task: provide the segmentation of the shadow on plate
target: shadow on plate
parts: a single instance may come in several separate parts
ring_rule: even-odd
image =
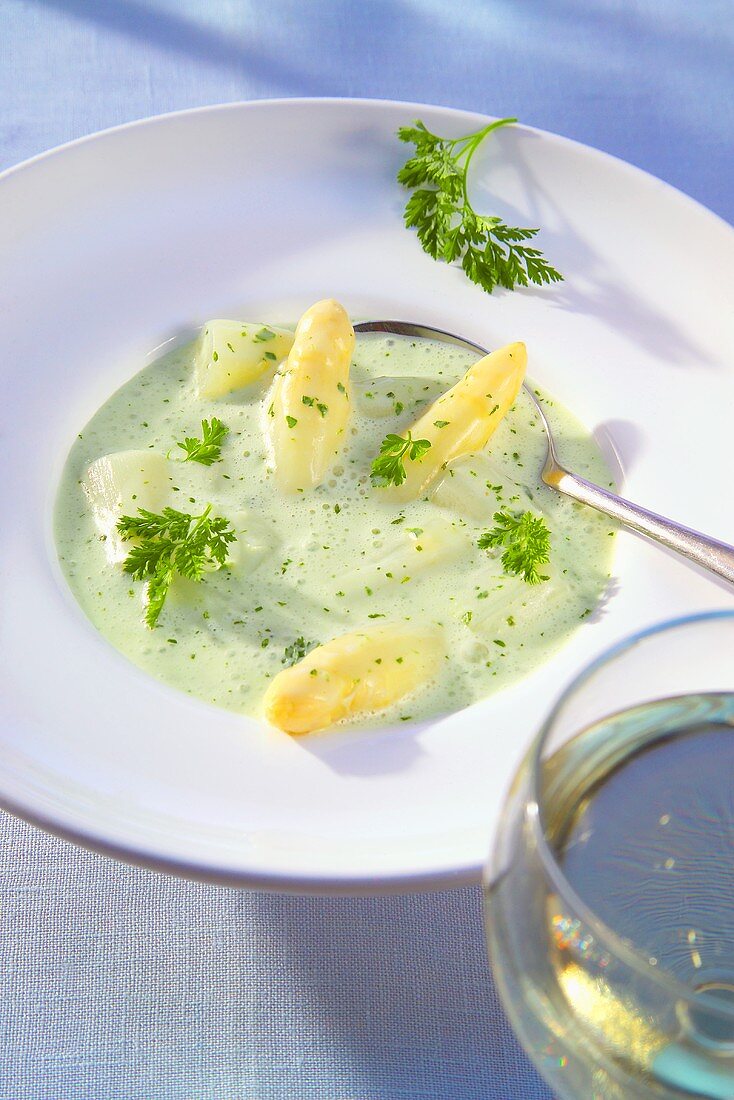
[[[531,224],[543,227],[537,243],[550,258],[563,257],[562,268],[573,273],[573,281],[546,287],[529,287],[518,290],[521,295],[541,297],[552,306],[570,312],[595,316],[608,327],[672,366],[686,366],[694,359],[699,366],[711,362],[707,350],[693,342],[671,315],[660,312],[632,292],[580,233],[566,213],[551,197],[531,163],[532,143],[546,139],[525,129],[520,137],[509,129],[498,131],[476,156],[472,183],[477,207],[501,216],[512,224]],[[486,169],[493,158],[501,157],[505,151],[505,167],[512,165],[522,196],[521,207],[499,199],[492,192]],[[505,295],[511,292],[499,290],[496,294]]]

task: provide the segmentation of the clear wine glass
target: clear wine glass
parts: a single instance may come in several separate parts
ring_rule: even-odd
[[[524,1046],[557,1095],[565,1100],[643,1100],[647,1098],[734,1098],[734,612],[714,612],[657,626],[625,641],[593,663],[564,692],[527,755],[511,787],[485,885],[487,934],[492,962],[505,1007]]]

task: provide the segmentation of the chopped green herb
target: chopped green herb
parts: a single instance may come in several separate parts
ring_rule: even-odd
[[[307,406],[316,407],[323,418],[328,411],[328,405],[318,402],[316,398],[309,395],[302,395],[302,403]]]
[[[273,352],[269,351],[265,351],[263,357],[271,361],[276,361],[277,357]]]
[[[267,327],[263,327],[255,334],[253,338],[255,342],[265,342],[275,338],[276,334]]]
[[[434,421],[434,426],[440,429],[448,426],[450,422],[443,420]]]
[[[288,425],[291,429],[297,425],[298,421],[295,417],[286,414],[286,421]]]
[[[319,645],[319,642],[306,642],[303,636],[299,636],[289,645],[284,648],[284,654],[281,663],[288,666],[291,666],[304,658],[307,653]],[[310,675],[315,675],[317,670],[312,670]]]

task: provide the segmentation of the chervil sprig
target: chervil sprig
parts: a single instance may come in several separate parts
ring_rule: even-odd
[[[130,550],[123,563],[123,568],[133,579],[147,582],[145,620],[150,629],[156,626],[170,586],[176,574],[200,582],[206,570],[222,568],[227,559],[229,545],[236,540],[236,535],[226,518],[211,516],[211,504],[199,515],[192,515],[167,507],[159,514],[140,508],[137,516],[124,515],[116,525],[123,541],[138,540]]]
[[[470,163],[479,146],[491,132],[518,120],[506,118],[491,123],[475,132],[456,139],[443,138],[430,132],[420,120],[397,131],[400,140],[415,145],[415,153],[398,172],[398,181],[413,192],[406,205],[404,219],[407,226],[416,230],[423,249],[433,258],[451,263],[458,260],[469,279],[490,293],[498,286],[512,290],[516,285],[541,284],[561,281],[563,277],[545,258],[540,250],[523,243],[535,237],[539,229],[510,227],[499,217],[480,215],[474,209],[468,196],[467,179]]]
[[[481,535],[477,542],[480,549],[487,549],[505,547],[501,562],[506,573],[521,576],[530,584],[536,584],[549,578],[539,572],[538,567],[548,562],[550,555],[550,532],[543,518],[528,511],[516,515],[505,509],[494,514],[495,528]]]
[[[202,438],[186,437],[184,442],[178,442],[177,446],[186,452],[184,461],[195,461],[208,466],[221,460],[221,446],[229,431],[228,427],[218,418],[214,417],[210,421],[201,420]]]
[[[430,441],[426,439],[413,440],[409,430],[406,437],[394,434],[388,434],[382,442],[379,455],[374,460],[371,467],[371,475],[373,483],[385,486],[392,484],[398,486],[407,478],[404,463],[406,457],[411,461],[415,461],[423,456],[431,447]]]

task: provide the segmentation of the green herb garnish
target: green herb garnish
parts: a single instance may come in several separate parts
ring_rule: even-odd
[[[388,434],[381,444],[379,456],[374,459],[371,468],[371,475],[373,483],[385,486],[392,484],[399,486],[407,477],[404,464],[406,456],[411,461],[415,461],[421,458],[431,447],[430,441],[425,439],[413,440],[409,430],[406,438],[393,434]]]
[[[541,516],[535,516],[529,510],[517,515],[504,510],[494,513],[495,528],[481,535],[478,541],[479,549],[487,549],[505,547],[501,560],[505,573],[522,576],[527,583],[536,584],[549,579],[538,572],[538,566],[548,563],[550,554],[550,532]]]
[[[307,653],[319,645],[319,642],[306,642],[303,636],[299,636],[294,642],[284,648],[284,654],[281,663],[285,665],[290,666],[303,659]]]
[[[456,139],[443,138],[430,132],[420,120],[397,131],[400,140],[415,145],[415,153],[398,172],[398,181],[413,192],[406,205],[404,216],[406,226],[416,229],[422,247],[432,258],[450,263],[458,260],[469,279],[490,293],[498,286],[511,290],[518,285],[551,283],[561,281],[563,276],[549,264],[540,250],[520,243],[532,239],[539,229],[510,227],[499,217],[478,215],[468,198],[467,177],[471,160],[482,142],[493,131],[518,120],[506,118],[491,123],[475,132]]]
[[[298,422],[296,418],[287,414],[285,418],[289,428],[294,428]]]
[[[145,620],[150,629],[156,626],[170,586],[175,576],[179,575],[198,582],[207,570],[220,568],[227,560],[229,545],[238,538],[229,523],[224,517],[211,517],[211,504],[197,517],[168,507],[158,514],[139,507],[137,516],[124,515],[116,525],[123,541],[140,540],[131,549],[123,563],[123,569],[136,580],[147,581]]]
[[[228,427],[220,420],[215,417],[210,421],[201,420],[202,438],[187,437],[184,442],[178,442],[177,446],[186,452],[184,461],[195,461],[208,466],[221,460],[221,446],[229,431]]]
[[[254,335],[253,340],[256,342],[265,342],[275,338],[276,333],[266,327],[263,327]]]
[[[316,398],[312,396],[303,394],[301,399],[303,404],[310,407],[316,407],[318,410],[322,418],[328,413],[328,407],[326,404],[318,402]]]

